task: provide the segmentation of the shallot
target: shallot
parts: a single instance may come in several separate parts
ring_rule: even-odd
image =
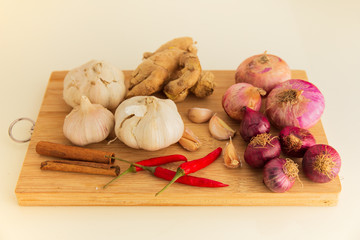
[[[288,65],[284,60],[277,56],[268,54],[266,52],[263,54],[261,54],[250,57],[243,61],[239,66],[236,71],[235,78],[236,83],[244,82],[249,83],[255,86],[263,89],[267,92],[274,88],[276,84],[283,82],[291,78],[291,71]]]
[[[244,112],[244,116],[243,119],[240,124],[240,128],[239,130],[240,134],[245,141],[250,141],[252,137],[254,137],[259,134],[264,133],[269,133],[270,131],[270,124],[268,120],[263,114],[258,111],[255,111],[250,108],[246,107],[243,107],[242,110]]]
[[[258,168],[262,168],[266,162],[274,158],[280,157],[281,149],[280,143],[277,137],[272,137],[271,134],[265,133],[261,133],[263,134],[259,134],[252,139],[246,148],[244,154],[244,159],[251,167]]]
[[[245,112],[242,111],[242,107],[246,106],[256,111],[259,111],[261,106],[261,96],[267,95],[263,89],[255,87],[253,85],[246,83],[238,83],[229,87],[224,94],[222,98],[222,105],[226,113],[232,118],[236,120],[241,121]]]
[[[303,158],[302,164],[303,170],[306,176],[311,180],[315,182],[321,183],[325,183],[330,181],[334,179],[338,174],[340,170],[341,164],[341,159],[337,151],[332,147],[328,145],[322,144],[318,144],[309,148],[306,152]]]
[[[271,191],[281,193],[285,192],[291,189],[296,179],[298,179],[298,173],[299,171],[298,166],[295,162],[290,159],[275,158],[266,163],[263,172],[263,179],[264,183]]]
[[[278,84],[268,95],[266,103],[266,113],[271,123],[276,127],[280,129],[287,126],[294,126],[306,129],[310,128],[316,124],[324,111],[325,103],[323,95],[315,85],[309,82],[299,79],[292,79],[285,82]]]
[[[314,137],[308,130],[296,127],[285,127],[280,131],[279,136],[281,146],[283,153],[290,157],[303,157],[306,151],[312,146],[316,144],[315,138]]]

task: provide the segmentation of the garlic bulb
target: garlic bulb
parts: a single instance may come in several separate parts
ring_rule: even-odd
[[[143,149],[151,151],[159,150],[179,141],[183,134],[184,130],[184,124],[175,104],[171,99],[160,99],[153,96],[136,96],[122,102],[117,109],[115,113],[115,134],[123,143],[130,147],[138,149]]]
[[[66,138],[70,140],[74,144],[79,146],[83,146],[92,143],[96,143],[101,141],[105,139],[109,134],[112,130],[114,126],[114,115],[110,111],[99,104],[92,104],[86,96],[82,96],[81,99],[80,105],[76,106],[65,118],[63,128],[63,132]]]
[[[77,68],[70,70],[65,77],[64,82],[63,98],[68,105],[74,107],[80,104],[81,98],[84,95],[88,97],[92,103],[97,103],[109,109],[115,109],[123,99],[125,95],[126,89],[124,82],[124,73],[107,62],[102,61],[92,60]]]

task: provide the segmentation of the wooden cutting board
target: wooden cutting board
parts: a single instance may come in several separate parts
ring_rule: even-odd
[[[39,170],[40,162],[47,160],[54,160],[54,158],[39,155],[34,151],[37,142],[42,140],[65,144],[71,144],[63,135],[62,129],[64,118],[71,110],[62,99],[63,80],[67,71],[56,71],[51,74],[36,124],[23,164],[15,191],[19,205],[136,205],[154,205],[158,206],[169,205],[219,205],[223,206],[238,205],[278,205],[335,206],[338,201],[338,195],[341,190],[341,184],[338,177],[329,183],[321,184],[311,182],[303,175],[301,167],[301,159],[293,159],[300,165],[300,176],[301,184],[298,180],[291,190],[286,193],[273,193],[266,188],[262,181],[262,170],[250,168],[243,160],[242,168],[234,169],[229,169],[224,166],[222,156],[209,166],[192,175],[213,179],[230,185],[229,187],[212,189],[188,186],[176,183],[157,197],[153,195],[168,182],[155,177],[146,172],[141,172],[134,174],[127,174],[104,190],[102,186],[108,182],[113,177]],[[126,146],[118,140],[108,146],[106,141],[86,147],[90,148],[116,152],[116,156],[133,161],[137,161],[152,157],[173,154],[183,154],[190,160],[202,157],[218,147],[224,147],[226,142],[213,139],[210,135],[207,123],[195,124],[189,121],[187,117],[187,110],[191,107],[203,107],[212,109],[234,129],[239,129],[239,123],[229,118],[223,110],[221,104],[221,98],[226,89],[234,83],[234,71],[213,71],[216,77],[216,88],[213,95],[204,99],[199,99],[190,95],[184,102],[176,104],[186,126],[193,130],[202,142],[202,146],[197,152],[188,152],[179,145],[175,144],[165,149],[153,152],[133,149]],[[310,130],[315,137],[318,143],[328,144],[321,121]],[[242,157],[246,145],[238,133],[233,140],[238,152]],[[305,71],[298,70],[292,70],[292,77],[308,80]],[[178,164],[169,164],[165,167],[175,170]],[[128,165],[118,162],[122,170],[127,169]],[[278,134],[278,130],[272,129],[272,134]],[[127,80],[131,72],[125,71]]]

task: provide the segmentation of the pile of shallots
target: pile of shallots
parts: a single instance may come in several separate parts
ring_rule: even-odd
[[[263,168],[263,177],[264,183],[272,192],[285,192],[291,188],[298,177],[299,170],[298,165],[289,157],[302,158],[302,169],[305,175],[311,180],[318,183],[326,183],[337,177],[341,166],[341,160],[339,154],[333,147],[323,144],[316,144],[315,138],[308,130],[318,122],[324,110],[325,104],[323,95],[314,84],[300,79],[291,79],[291,72],[289,67],[283,59],[266,53],[253,56],[240,63],[235,75],[235,84],[229,87],[222,97],[222,105],[226,113],[232,118],[241,122],[239,132],[241,136],[248,144],[244,153],[244,160],[250,166],[256,168]],[[273,136],[270,132],[271,125],[280,130],[279,136]],[[281,151],[288,158],[280,158]],[[266,102],[261,110],[263,96]]]

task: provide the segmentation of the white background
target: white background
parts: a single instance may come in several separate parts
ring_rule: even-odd
[[[2,113],[0,119],[1,162],[0,167],[0,239],[185,239],[360,239],[359,200],[360,195],[359,178],[359,115],[360,17],[360,1],[354,0],[333,1],[329,0],[277,1],[205,1],[186,0],[168,1],[164,0],[140,1],[68,1],[22,1],[0,0],[0,101]],[[198,41],[199,55],[203,68],[233,70],[247,57],[265,51],[280,56],[286,60],[292,69],[305,69],[310,79],[323,92],[327,104],[322,120],[330,144],[337,149],[343,160],[340,176],[343,187],[337,207],[22,207],[18,206],[14,191],[28,144],[19,144],[11,141],[7,134],[7,129],[12,120],[24,116],[36,119],[50,74],[53,70],[67,70],[93,59],[107,60],[123,69],[133,69],[140,63],[143,52],[154,50],[163,43],[178,36],[191,36]]]

